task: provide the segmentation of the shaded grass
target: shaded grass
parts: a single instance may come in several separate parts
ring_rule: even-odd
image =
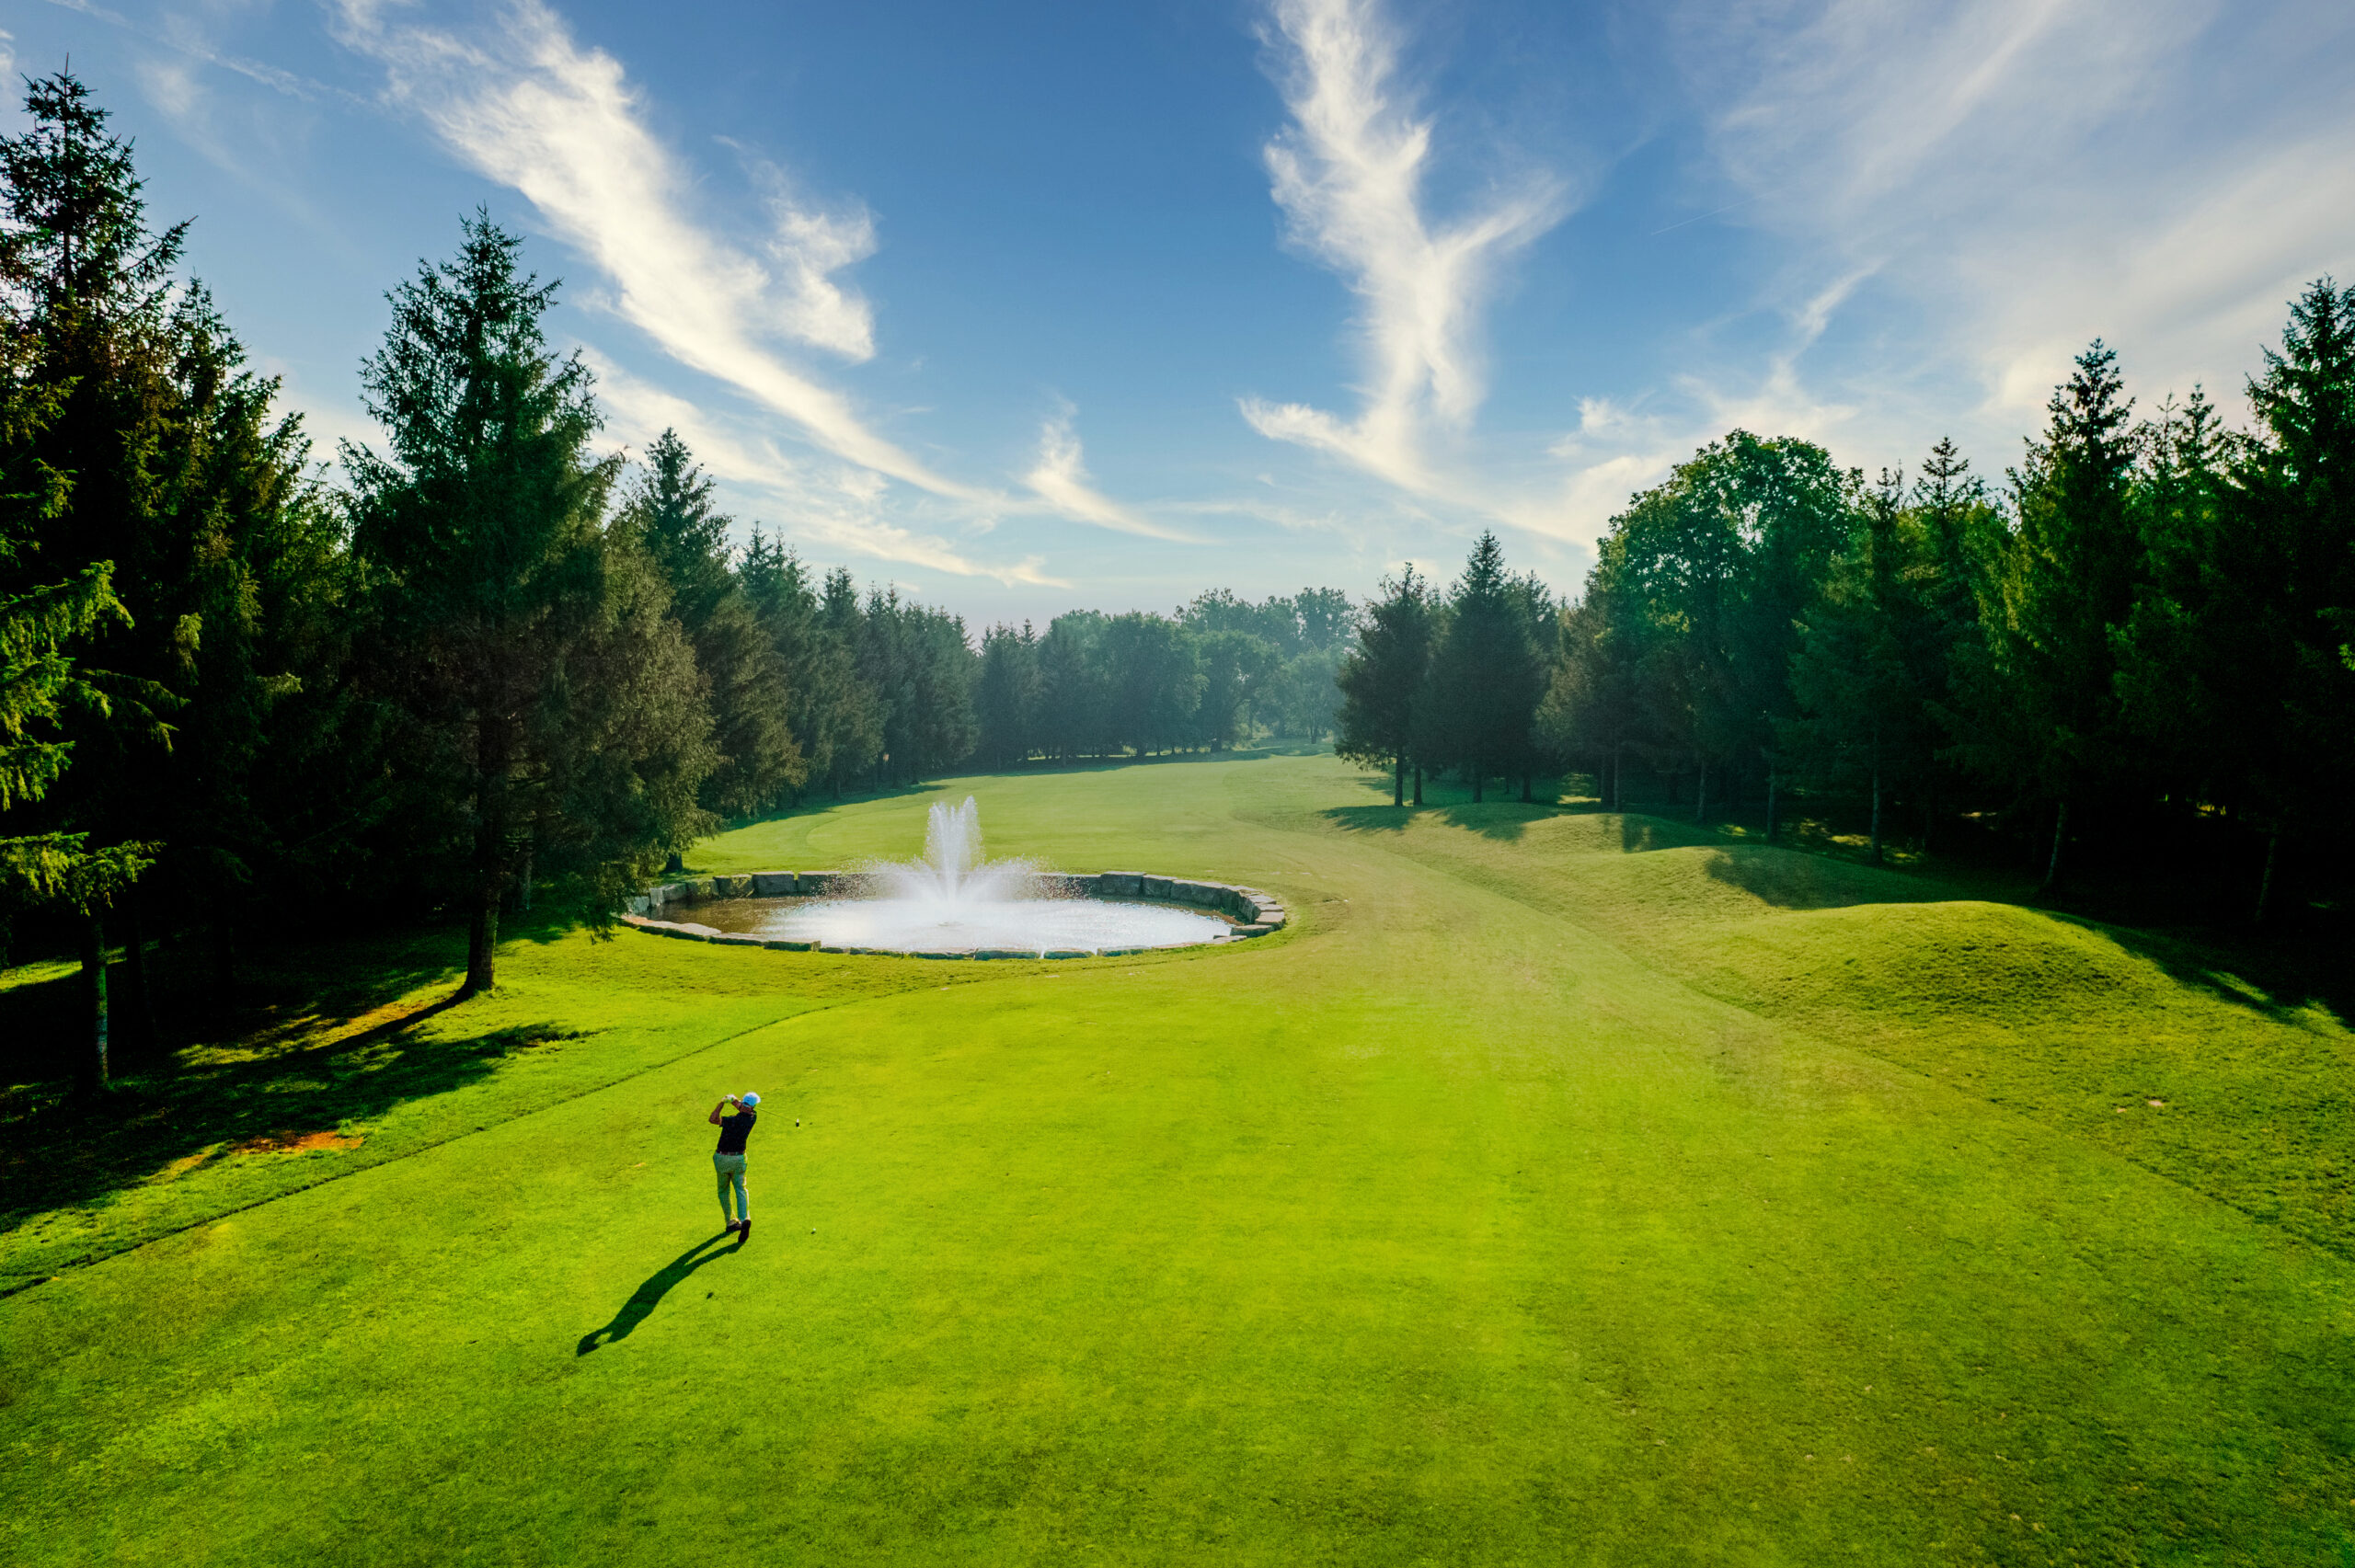
[[[0,1302],[0,1552],[15,1562],[668,1563],[717,1539],[752,1561],[1373,1562],[2330,1562],[2350,1543],[2355,1268],[2282,1219],[2262,1222],[2067,1119],[2057,1088],[2012,1094],[1936,1070],[1942,1009],[1965,1060],[2010,1065],[2048,1013],[2085,1025],[2042,1051],[2107,1072],[2100,1021],[2238,1018],[2269,1050],[2306,1024],[2211,997],[2088,929],[2024,911],[2010,967],[1948,958],[1977,912],[1816,866],[1717,863],[1717,845],[1627,850],[1641,823],[1532,813],[1511,838],[1431,817],[1397,832],[1350,830],[1350,775],[1324,760],[1287,760],[972,781],[996,852],[1258,882],[1287,898],[1298,927],[1264,945],[1065,966],[911,966],[916,983],[782,1016],[702,1053],[152,1244]],[[819,980],[818,958],[643,940],[547,948],[524,1016],[586,1030],[625,993],[686,1021]],[[712,870],[821,864],[913,848],[920,797],[759,826],[705,847]],[[722,1089],[766,1095],[752,1170],[756,1240],[716,1248],[706,1110]],[[2243,1168],[2229,1140],[2189,1150],[2220,1184]],[[564,1048],[594,1053],[643,1017]]]

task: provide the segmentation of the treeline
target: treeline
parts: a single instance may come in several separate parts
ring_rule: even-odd
[[[1030,625],[994,627],[983,635],[976,689],[980,760],[997,767],[1040,756],[1061,760],[1181,750],[1218,750],[1265,727],[1275,736],[1316,740],[1331,728],[1338,700],[1334,679],[1355,623],[1351,605],[1340,589],[1311,589],[1251,604],[1224,590],[1204,592],[1171,618],[1143,612],[1114,615],[1085,610],[1056,617],[1042,635]]]
[[[1699,819],[1754,807],[1771,839],[1798,791],[1814,809],[1852,810],[1875,862],[1894,834],[1925,846],[1968,830],[2030,844],[2046,891],[2065,875],[2074,845],[2223,845],[2260,920],[2279,903],[2283,878],[2338,862],[2349,846],[2334,787],[2355,765],[2355,292],[2322,280],[2305,291],[2248,391],[2256,428],[2229,431],[2201,393],[2137,419],[2112,351],[2097,341],[2050,400],[2048,423],[1998,486],[1982,481],[1950,441],[1940,441],[1913,475],[1841,469],[1819,445],[1738,431],[1705,448],[1612,521],[1579,600],[1534,630],[1541,590],[1506,577],[1493,538],[1483,538],[1461,579],[1444,595],[1407,572],[1369,606],[1343,673],[1342,751],[1393,770],[1396,799],[1410,770],[1441,766],[1471,781],[1572,768],[1591,773],[1607,806],[1677,802]]]
[[[1068,614],[1041,635],[998,627],[975,648],[959,617],[811,567],[766,532],[739,552],[686,444],[665,432],[634,473],[595,443],[602,424],[586,367],[549,347],[541,326],[555,292],[522,269],[519,241],[481,216],[464,224],[459,250],[391,291],[391,327],[361,378],[382,442],[340,449],[347,486],[334,489],[201,287],[180,273],[186,224],[151,232],[131,154],[78,80],[61,74],[30,86],[28,129],[0,147],[0,920],[27,919],[79,944],[89,1026],[81,1075],[103,1084],[116,1040],[135,1056],[157,1040],[146,961],[152,937],[203,939],[224,990],[256,916],[459,913],[470,926],[466,991],[491,986],[501,919],[551,897],[595,919],[714,825],[846,789],[914,780],[966,761],[1225,745],[1262,720],[1308,735],[1329,721],[1330,671],[1351,626],[1348,601],[1330,589],[1251,605],[1212,593],[1175,616]]]

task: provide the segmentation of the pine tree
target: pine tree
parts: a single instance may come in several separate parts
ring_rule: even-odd
[[[1380,597],[1367,604],[1357,628],[1356,645],[1344,658],[1336,681],[1342,697],[1337,721],[1336,752],[1344,759],[1389,769],[1393,776],[1394,807],[1405,806],[1406,776],[1416,729],[1419,702],[1425,687],[1430,655],[1432,612],[1430,590],[1408,563],[1397,578],[1384,579]]]
[[[860,608],[855,579],[846,568],[836,568],[826,575],[819,599],[817,628],[821,638],[839,654],[843,678],[828,713],[832,741],[828,780],[838,799],[852,780],[868,775],[880,762],[887,751],[887,726],[891,714],[888,689],[873,680],[869,629]]]
[[[2061,875],[2071,806],[2124,763],[2114,640],[2130,620],[2146,558],[2134,505],[2139,441],[2113,353],[2097,340],[2075,361],[2074,372],[2050,401],[2048,429],[2011,475],[2016,527],[2000,574],[2001,615],[1989,626],[1993,676],[1972,694],[1974,709],[1963,750],[1984,772],[2009,781],[2052,809],[2054,827],[2041,888],[2050,890]]]
[[[984,634],[974,702],[981,758],[994,767],[1009,767],[1025,760],[1039,747],[1038,729],[1042,687],[1039,639],[1032,625],[1027,623],[1018,629],[1001,624]]]
[[[807,764],[791,728],[790,677],[774,639],[730,567],[729,520],[712,507],[713,482],[695,465],[691,452],[674,430],[666,429],[648,450],[643,472],[623,505],[619,520],[635,533],[669,584],[672,608],[695,650],[720,761],[702,785],[701,806],[719,818],[744,818],[776,805],[806,781]]]
[[[209,304],[176,283],[187,223],[151,234],[129,143],[108,133],[106,114],[69,73],[29,84],[29,130],[0,142],[0,333],[8,338],[11,490],[46,496],[39,525],[18,532],[0,570],[0,599],[41,608],[34,622],[63,633],[78,689],[103,693],[107,701],[72,704],[55,714],[75,764],[70,777],[50,780],[29,824],[66,902],[76,909],[98,1077],[103,1080],[109,1032],[104,914],[131,896],[174,803],[165,769],[202,634],[201,606],[190,601],[190,557],[220,499],[188,483],[183,463],[221,358],[208,353]],[[144,987],[132,1016],[145,1018]]]
[[[1474,802],[1482,801],[1485,778],[1519,771],[1533,753],[1532,727],[1546,671],[1533,639],[1527,593],[1505,570],[1500,545],[1492,532],[1482,533],[1449,596],[1431,654],[1420,704],[1419,749],[1427,761],[1460,770],[1472,784]]]
[[[677,690],[678,658],[663,640],[684,642],[665,615],[645,620],[653,585],[626,580],[632,540],[606,538],[601,518],[619,463],[589,453],[598,422],[586,366],[548,349],[540,323],[556,292],[518,269],[519,242],[483,215],[465,223],[458,254],[392,292],[393,327],[362,374],[371,413],[385,429],[386,455],[346,443],[342,461],[353,478],[357,549],[382,575],[383,618],[421,750],[410,761],[463,807],[456,894],[470,921],[466,995],[492,987],[501,900],[544,844],[580,855],[579,876],[600,899],[684,842],[708,819],[660,791],[638,798],[618,784],[585,790],[578,780],[651,764],[658,773],[708,771],[707,720],[691,692]],[[629,808],[622,820],[583,820],[578,811],[621,802]],[[592,732],[612,738],[609,754],[585,760],[577,747]],[[610,711],[634,696],[647,701],[634,711]],[[575,679],[574,658],[600,679]]]
[[[823,779],[838,796],[846,780],[864,771],[880,748],[880,723],[872,698],[859,680],[852,649],[828,618],[819,585],[798,557],[777,539],[765,539],[756,528],[736,575],[787,675],[787,722],[804,765],[804,783]],[[856,610],[854,599],[848,606],[855,624]]]
[[[2248,388],[2259,429],[2249,439],[2226,437],[2212,406],[2198,394],[2166,412],[2154,430],[2142,516],[2152,578],[2119,643],[2125,715],[2144,766],[2163,768],[2173,789],[2237,809],[2266,841],[2255,910],[2261,921],[2276,900],[2283,841],[2338,836],[2335,779],[2355,758],[2355,684],[2341,652],[2349,640],[2347,606],[2355,602],[2355,293],[2320,279],[2295,302],[2280,346]]]

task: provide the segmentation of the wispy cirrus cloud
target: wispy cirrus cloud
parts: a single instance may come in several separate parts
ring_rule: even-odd
[[[1798,7],[1775,3],[1696,9],[1686,63],[1700,99],[1720,105],[1707,129],[1721,170],[1755,197],[1734,221],[1793,243],[1775,285],[1798,298],[1866,273],[1878,300],[1904,302],[1921,325],[1886,346],[1936,370],[1925,389],[1950,410],[1977,395],[1988,422],[2030,420],[2074,353],[2097,334],[2120,347],[2150,384],[2231,383],[2254,364],[2256,344],[2278,332],[2285,302],[2303,280],[2355,261],[2355,123],[2344,112],[2355,14],[2333,0],[2227,5],[2220,0],[1827,0]],[[1875,397],[1877,424],[1913,407]]]
[[[821,452],[961,510],[964,522],[986,527],[1003,515],[1032,509],[1018,497],[948,476],[877,430],[844,395],[796,363],[786,349],[818,350],[856,364],[875,354],[873,309],[844,275],[876,246],[872,216],[856,203],[828,209],[810,203],[775,166],[750,159],[766,225],[752,241],[728,237],[685,209],[679,195],[695,181],[647,127],[644,106],[615,58],[575,42],[562,18],[540,0],[512,0],[484,27],[463,32],[426,26],[378,0],[342,0],[339,36],[385,67],[388,100],[414,114],[469,166],[527,197],[558,235],[592,261],[610,289],[597,303],[640,329],[675,362],[729,385],[790,423]],[[810,488],[807,465],[782,466],[773,446],[762,461],[729,464],[732,475],[806,503],[795,511],[846,546],[945,571],[1046,583],[1034,559],[1010,567],[980,565],[939,538],[885,521],[881,498],[862,481],[837,475]],[[1067,418],[1051,423],[1027,486],[1047,510],[1074,521],[1160,539],[1182,539],[1089,483]]]
[[[374,0],[343,0],[337,29],[342,42],[385,66],[387,99],[418,116],[451,150],[483,175],[523,193],[562,238],[590,258],[612,288],[606,304],[681,364],[729,384],[794,424],[817,446],[856,464],[937,497],[988,505],[986,492],[947,476],[871,428],[843,394],[816,381],[779,352],[781,343],[825,350],[855,361],[873,354],[873,316],[866,300],[837,275],[874,249],[872,220],[859,208],[829,212],[795,200],[780,185],[769,193],[770,231],[755,249],[718,235],[681,205],[695,181],[644,124],[643,106],[617,60],[575,42],[561,17],[538,0],[511,0],[483,27],[462,33],[410,20],[411,12]]]
[[[1435,221],[1424,205],[1434,130],[1396,78],[1401,41],[1372,0],[1277,0],[1273,9],[1290,123],[1264,150],[1274,198],[1286,215],[1293,243],[1340,275],[1360,302],[1364,402],[1353,419],[1304,404],[1245,399],[1243,414],[1262,435],[1336,454],[1389,483],[1426,495],[1440,487],[1424,439],[1432,428],[1463,430],[1485,395],[1476,342],[1481,313],[1504,259],[1557,222],[1568,206],[1559,184],[1538,177],[1453,221]]]
[[[1069,583],[1047,574],[1041,558],[1034,555],[1012,564],[978,562],[946,538],[914,529],[882,509],[882,480],[871,470],[836,462],[812,462],[781,451],[776,445],[684,397],[626,372],[603,356],[584,348],[582,356],[597,377],[599,402],[608,417],[610,432],[641,451],[663,429],[675,429],[707,472],[730,486],[778,501],[798,539],[962,578],[987,578],[1010,585],[1068,587]]]
[[[1024,478],[1028,487],[1059,515],[1126,533],[1179,543],[1201,543],[1196,536],[1156,523],[1132,508],[1107,497],[1094,486],[1086,469],[1081,443],[1073,429],[1074,411],[1066,407],[1042,424],[1037,464]]]

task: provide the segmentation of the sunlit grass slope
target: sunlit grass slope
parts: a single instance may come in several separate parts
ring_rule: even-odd
[[[1252,881],[1285,896],[1295,927],[1240,949],[1059,966],[918,966],[745,1029],[738,1002],[815,995],[814,956],[565,939],[518,977],[534,1027],[584,1030],[629,998],[615,1043],[701,1026],[702,1047],[92,1265],[0,1302],[0,1557],[12,1562],[672,1563],[712,1553],[755,1562],[2333,1562],[2355,1549],[2355,1276],[2338,1143],[2349,1076],[2344,1032],[2110,933],[1819,860],[1700,841],[1658,822],[1500,807],[1395,814],[1327,759],[1244,759],[971,780],[995,852]],[[748,828],[706,847],[704,869],[828,865],[917,846],[923,795]],[[718,1246],[703,1114],[724,1090],[769,1096],[753,1150],[754,1239]]]

